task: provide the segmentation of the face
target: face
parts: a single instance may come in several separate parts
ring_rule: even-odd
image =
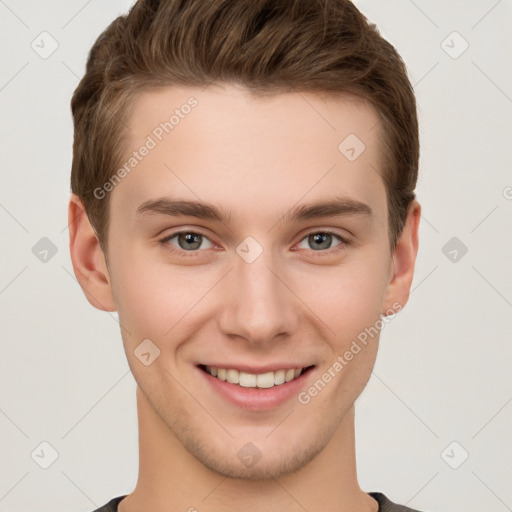
[[[301,468],[331,442],[370,376],[377,350],[378,335],[369,338],[356,354],[353,343],[367,329],[379,324],[380,316],[392,303],[387,294],[393,271],[388,239],[386,190],[378,172],[380,161],[376,111],[356,99],[321,96],[311,93],[287,93],[257,99],[241,88],[216,85],[206,88],[173,88],[141,94],[130,113],[127,161],[137,151],[137,162],[110,191],[110,221],[108,241],[109,277],[120,320],[127,359],[145,400],[164,422],[168,435],[181,443],[200,462],[219,473],[236,478],[273,478]],[[171,127],[163,125],[178,108]]]

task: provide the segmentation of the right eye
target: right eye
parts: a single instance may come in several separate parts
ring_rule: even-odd
[[[188,230],[183,230],[167,236],[159,241],[167,250],[182,255],[188,252],[198,252],[198,251],[206,240],[210,245],[205,248],[213,248],[213,244],[204,234]],[[177,246],[171,242],[176,238]]]

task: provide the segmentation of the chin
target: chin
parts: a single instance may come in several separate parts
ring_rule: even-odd
[[[192,454],[205,466],[217,473],[226,477],[234,479],[253,481],[268,481],[280,478],[298,471],[308,464],[323,448],[319,443],[317,443],[296,451],[292,452],[293,449],[288,446],[285,453],[277,453],[274,449],[271,457],[263,452],[260,459],[254,465],[246,466],[236,455],[224,455],[218,454],[197,452]]]
[[[313,435],[311,428],[303,432],[296,431],[294,436],[287,435],[283,437],[283,431],[254,437],[253,443],[245,436],[241,439],[233,438],[223,439],[206,436],[204,431],[192,428],[175,430],[178,439],[190,454],[202,464],[214,472],[229,478],[251,481],[261,481],[278,479],[299,471],[307,465],[328,446],[336,430],[338,424],[334,421],[328,424],[318,425],[318,429]],[[278,428],[282,429],[299,427],[296,423],[291,422]]]

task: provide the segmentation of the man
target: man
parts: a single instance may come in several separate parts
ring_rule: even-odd
[[[415,98],[403,63],[394,49],[348,0],[141,0],[106,29],[91,50],[85,75],[72,98],[75,133],[69,210],[71,255],[76,275],[89,302],[99,309],[118,312],[126,355],[137,385],[140,450],[138,483],[131,494],[112,499],[100,512],[185,511],[410,511],[378,492],[364,492],[358,485],[355,460],[354,404],[370,377],[378,349],[380,327],[407,304],[418,247],[420,206],[415,197],[419,152]]]

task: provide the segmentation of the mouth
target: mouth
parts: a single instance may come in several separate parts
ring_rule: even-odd
[[[297,379],[314,368],[314,365],[296,368],[288,368],[278,369],[274,371],[269,371],[262,373],[253,373],[231,368],[223,368],[201,364],[197,366],[204,372],[218,380],[244,388],[256,388],[267,389],[282,386]]]

